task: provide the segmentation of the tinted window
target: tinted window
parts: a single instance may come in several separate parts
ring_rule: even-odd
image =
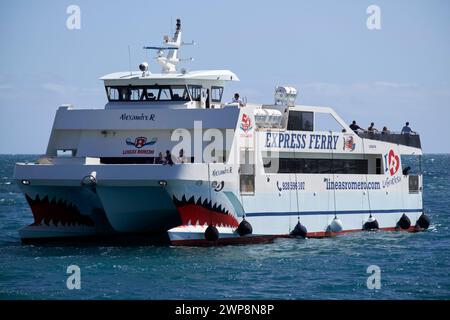
[[[300,131],[313,131],[313,112],[293,111],[289,111],[288,126],[287,130]]]
[[[293,173],[316,174],[336,173],[337,174],[368,174],[368,161],[361,159],[306,159],[284,158],[280,158],[278,161],[279,166],[277,170],[272,164],[277,164],[276,160],[268,158],[264,158],[263,160],[265,164],[264,167],[266,173]]]
[[[301,125],[302,131],[313,131],[313,113],[311,112],[301,112]]]

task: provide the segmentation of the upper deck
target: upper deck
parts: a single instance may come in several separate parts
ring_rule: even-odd
[[[421,149],[421,145],[420,136],[417,134],[405,134],[394,132],[385,133],[363,132],[358,132],[358,136],[362,138],[374,140],[387,142],[411,147]]]

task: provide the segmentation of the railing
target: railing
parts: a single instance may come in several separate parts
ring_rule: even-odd
[[[368,139],[388,142],[417,148],[421,148],[421,143],[419,134],[404,134],[397,132],[381,133],[383,132],[357,132],[359,137]]]

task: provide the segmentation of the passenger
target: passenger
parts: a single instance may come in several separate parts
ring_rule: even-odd
[[[163,164],[164,162],[164,158],[162,152],[159,152],[159,154],[155,161],[156,164]]]
[[[171,152],[168,150],[166,150],[166,154],[163,165],[170,165],[170,166],[174,165],[174,161],[173,163]]]
[[[353,120],[351,125],[349,127],[356,133],[358,133],[358,130],[360,130],[364,131],[364,129],[363,129],[357,125],[355,120]]]
[[[179,156],[178,159],[177,159],[179,163],[185,163],[186,161],[186,159],[184,155],[184,151],[182,148],[179,152]]]
[[[405,176],[409,175],[409,173],[411,169],[411,168],[410,166],[406,166],[408,167],[404,168],[402,172],[404,176],[405,174]]]
[[[243,101],[242,100],[241,98],[240,100],[240,95],[237,93],[235,93],[233,99],[232,98],[232,103],[238,103],[239,107],[243,107],[244,105]]]
[[[374,127],[374,122],[371,122],[371,124],[368,129],[367,131],[370,133],[380,132]]]
[[[313,131],[313,127],[311,122],[308,120],[306,120],[304,125],[304,129],[307,131]]]
[[[382,132],[382,134],[389,134],[390,132],[386,126],[384,126]]]
[[[406,122],[405,126],[402,129],[401,134],[408,134],[406,135],[412,134],[416,134],[416,132],[412,131],[410,127],[409,126],[409,122]]]

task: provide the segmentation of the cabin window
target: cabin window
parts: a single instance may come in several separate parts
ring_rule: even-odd
[[[162,101],[171,100],[171,95],[170,88],[168,87],[164,87],[160,89],[159,93],[158,100]]]
[[[183,86],[173,86],[172,89],[172,100],[177,101],[189,101],[189,95],[187,87]]]
[[[211,89],[211,98],[212,102],[221,102],[223,91],[223,87],[212,86]]]
[[[314,113],[312,112],[296,111],[289,111],[288,126],[287,130],[298,131],[313,131],[314,125]]]
[[[59,149],[56,151],[57,157],[74,157],[76,153],[76,150],[70,149]]]
[[[189,92],[193,101],[200,101],[201,95],[201,91],[202,87],[200,86],[193,85],[189,85],[188,88],[189,88]]]
[[[317,112],[315,113],[314,126],[314,130],[316,131],[329,132],[329,131],[336,132],[342,132],[344,128],[334,117],[333,115],[329,113]]]
[[[381,174],[381,158],[376,158],[376,174]]]
[[[107,94],[108,100],[119,100],[119,92],[118,88],[106,87]]]
[[[107,94],[109,101],[181,101],[190,101],[190,97],[188,89],[186,86],[181,85],[179,86],[130,86],[110,87],[106,87]]]
[[[159,88],[155,87],[147,87],[142,90],[142,95],[140,99],[140,100],[144,100],[153,101],[157,100],[157,99],[159,92]]]
[[[419,187],[419,176],[415,175],[412,175],[408,177],[409,194],[410,193],[418,193],[420,188]]]
[[[335,159],[331,162],[332,164],[332,172],[338,174],[368,174],[368,160],[348,159]]]
[[[327,174],[331,173],[340,174],[368,174],[368,160],[362,159],[321,159],[289,158],[279,158],[277,162],[276,159],[264,158],[263,161],[265,163],[264,168],[266,173],[290,173],[313,174]]]

